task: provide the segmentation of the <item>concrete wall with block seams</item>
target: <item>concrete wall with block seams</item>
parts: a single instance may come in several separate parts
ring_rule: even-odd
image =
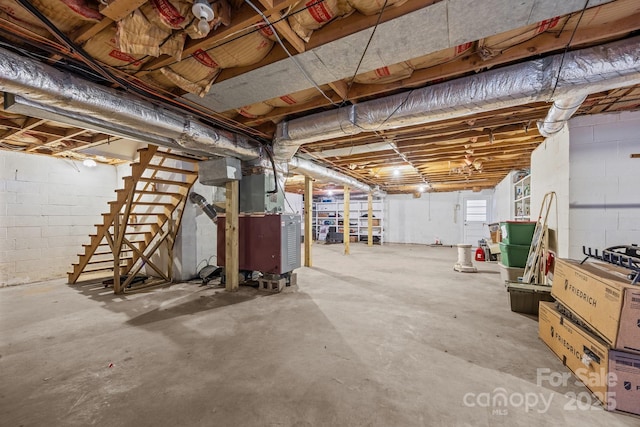
[[[569,121],[570,149],[570,178],[569,217],[570,224],[569,239],[569,255],[573,258],[582,258],[582,245],[599,249],[617,245],[640,243],[640,158],[631,158],[631,154],[640,154],[640,112],[626,112],[578,117]]]
[[[513,218],[514,214],[512,199],[514,172],[510,172],[495,188],[492,214],[493,222],[500,222],[510,220]]]
[[[95,231],[95,224],[102,221],[101,214],[108,210],[108,201],[113,200],[115,196],[114,190],[122,185],[114,166],[100,164],[93,168],[87,168],[81,162],[38,155],[0,151],[0,286],[28,283],[51,278],[65,277],[65,273],[71,270],[71,264],[78,261],[77,253],[82,252],[82,244],[89,243],[89,235]]]
[[[483,196],[492,196],[493,191],[487,190],[480,192],[463,191],[459,192],[423,193],[420,198],[414,198],[411,194],[397,195],[386,195],[385,200],[385,221],[384,226],[385,242],[394,243],[425,244],[434,244],[437,239],[445,245],[455,245],[463,241],[463,209],[462,205],[464,197]],[[489,230],[486,226],[486,237],[489,237]],[[489,206],[494,205],[491,200]]]
[[[566,126],[560,132],[547,139],[534,150],[531,157],[531,221],[537,221],[544,196],[547,192],[554,191],[556,195],[556,201],[553,205],[548,217],[548,224],[550,240],[550,247],[559,257],[568,257],[569,237],[569,209],[568,205],[569,195],[570,164],[569,157],[569,132]]]

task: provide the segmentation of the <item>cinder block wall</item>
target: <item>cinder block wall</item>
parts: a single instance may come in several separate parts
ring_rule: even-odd
[[[548,138],[533,151],[531,158],[531,220],[536,221],[540,212],[545,194],[552,191],[556,192],[556,200],[551,207],[547,220],[547,225],[550,230],[550,247],[559,256],[565,258],[569,256],[569,232],[570,228],[569,211],[569,204],[570,190],[569,186],[571,166],[570,162],[569,131],[566,126],[560,132]]]
[[[580,258],[582,254],[582,245],[600,249],[616,245],[633,243],[640,244],[640,158],[630,158],[630,154],[640,154],[640,112],[620,113],[578,117],[570,120],[570,197],[569,201],[570,223],[570,242],[569,253],[572,258]]]
[[[86,168],[81,162],[38,155],[0,151],[0,286],[28,283],[51,278],[64,277],[73,262],[77,262],[77,253],[81,252],[81,245],[89,242],[89,235],[95,231],[94,224],[101,222],[101,214],[109,209],[107,203],[115,197],[114,190],[122,185],[114,166],[100,165],[94,168]]]
[[[427,244],[435,243],[436,238],[446,245],[454,245],[463,242],[464,235],[463,231],[464,215],[463,205],[465,197],[486,196],[492,199],[493,191],[487,190],[480,193],[476,193],[469,191],[434,193],[425,193],[418,199],[409,194],[397,195],[387,195],[385,199],[386,209],[384,223],[385,242],[394,243]],[[488,227],[484,227],[483,231],[487,238],[489,234]],[[488,206],[493,206],[491,199]],[[489,218],[493,218],[491,212]]]

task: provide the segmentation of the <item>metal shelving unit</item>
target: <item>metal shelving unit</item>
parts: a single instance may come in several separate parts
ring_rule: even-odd
[[[345,225],[342,217],[344,210],[344,204],[342,200],[336,200],[334,201],[322,201],[313,203],[313,213],[312,217],[314,229],[313,234],[316,240],[325,240],[326,235],[330,232],[344,233]],[[349,208],[349,237],[358,242],[362,241],[366,242],[368,238],[368,201],[351,201]],[[374,200],[372,213],[373,223],[372,227],[373,231],[374,243],[379,244],[383,244],[384,228],[384,209],[382,200]]]
[[[514,183],[513,187],[514,205],[514,219],[521,221],[530,221],[530,212],[531,208],[530,203],[530,193],[531,175],[529,174]]]

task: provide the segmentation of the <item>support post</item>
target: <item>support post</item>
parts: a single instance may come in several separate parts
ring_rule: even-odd
[[[373,194],[370,192],[368,195],[368,225],[367,229],[368,237],[368,246],[372,246],[373,244]]]
[[[304,206],[304,257],[304,267],[312,267],[311,249],[312,243],[312,209],[313,187],[313,180],[309,177],[305,177]]]
[[[350,189],[348,186],[344,186],[344,197],[343,220],[343,234],[344,250],[344,254],[346,255],[350,254],[350,228],[349,224],[350,204]]]
[[[122,244],[118,245],[120,233],[120,217],[121,213],[118,211],[114,217],[113,226],[114,231],[113,234],[114,245],[112,250],[114,259],[114,267],[113,271],[114,277],[114,294],[119,294],[122,292],[121,283],[120,258]]]
[[[239,270],[239,181],[230,181],[226,183],[226,207],[225,211],[226,215],[225,228],[225,265],[226,291],[237,291],[239,286],[239,280],[238,276]]]
[[[167,232],[168,236],[167,243],[167,251],[168,257],[167,272],[167,276],[170,280],[168,281],[173,281],[173,274],[174,252],[174,245],[176,238],[176,231],[174,227],[175,223],[173,217],[173,211],[167,220]]]

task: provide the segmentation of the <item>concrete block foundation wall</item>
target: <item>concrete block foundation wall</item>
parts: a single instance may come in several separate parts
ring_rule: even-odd
[[[512,219],[514,215],[513,203],[511,203],[513,188],[514,173],[510,172],[495,188],[493,203],[493,223]]]
[[[569,155],[569,130],[565,126],[560,132],[547,139],[533,151],[531,159],[531,221],[537,221],[545,194],[553,190],[556,194],[556,201],[549,212],[547,222],[551,237],[550,246],[558,256],[565,258],[569,256],[568,252],[570,236],[569,210],[568,203],[570,195],[569,185],[571,165]]]
[[[409,194],[395,195],[386,195],[385,200],[385,242],[394,243],[425,244],[434,244],[437,237],[444,245],[454,245],[463,242],[463,210],[462,205],[465,197],[482,196],[492,197],[494,191],[487,190],[478,193],[469,191],[434,193],[425,193],[418,199]],[[489,235],[488,227],[486,227],[486,235]],[[489,206],[493,206],[493,202],[489,201]],[[490,213],[490,218],[494,217]]]
[[[570,146],[570,189],[569,206],[570,238],[569,255],[573,258],[581,258],[583,246],[601,249],[612,246],[626,244],[640,244],[640,158],[631,158],[631,154],[640,154],[640,112],[620,113],[578,117],[571,120],[569,124]]]
[[[640,244],[640,168],[640,159],[631,158],[631,154],[639,154],[640,112],[626,112],[577,117],[570,120],[569,125],[557,134],[549,138],[532,153],[531,164],[532,177],[531,184],[531,206],[532,220],[536,220],[544,193],[555,190],[557,197],[557,214],[553,210],[549,219],[549,225],[556,235],[556,252],[560,257],[582,259],[582,245],[599,249],[622,244]],[[502,209],[511,204],[510,195],[496,190],[496,204]],[[507,177],[499,186],[506,185]]]
[[[114,166],[100,164],[94,168],[86,168],[81,162],[38,155],[0,151],[0,286],[20,284],[64,276],[81,251],[81,245],[89,242],[89,234],[95,231],[94,224],[101,222],[101,214],[108,209],[108,202],[115,197],[114,190],[121,184]]]

